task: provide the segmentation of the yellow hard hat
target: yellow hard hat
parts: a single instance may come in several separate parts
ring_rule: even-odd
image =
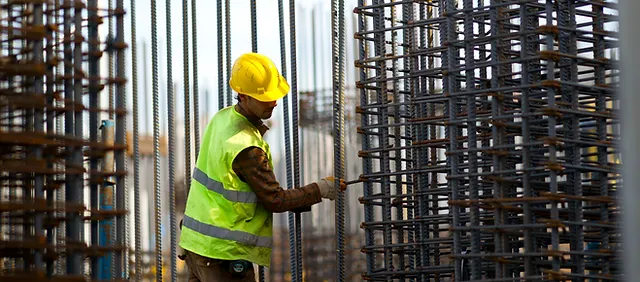
[[[245,53],[235,60],[232,70],[229,83],[232,89],[237,93],[247,95],[263,102],[268,102],[275,101],[287,95],[290,89],[289,85],[284,77],[280,74],[272,60],[262,54],[254,53]]]

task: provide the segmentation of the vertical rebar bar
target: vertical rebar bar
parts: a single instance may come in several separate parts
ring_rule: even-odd
[[[376,257],[374,252],[366,252],[366,275],[368,276],[372,275],[375,270],[376,264]],[[365,228],[365,248],[375,246],[375,240],[374,231],[370,228]],[[360,61],[364,60],[368,58],[368,52],[366,52],[368,41],[364,38],[360,38],[359,57]],[[373,206],[365,202],[364,218],[365,222],[372,222],[376,219],[374,217]],[[363,175],[369,175],[372,171],[372,160],[369,158],[363,158],[362,161]],[[369,104],[368,93],[364,87],[360,87],[360,106],[361,108]],[[363,182],[363,194],[366,199],[373,195],[373,186],[371,182]],[[359,30],[365,30],[367,26],[367,19],[362,13],[358,13],[359,17],[358,24]],[[365,151],[370,149],[370,139],[368,135],[362,135],[362,149]],[[361,129],[369,125],[369,117],[364,114],[361,118]],[[360,83],[367,79],[367,74],[365,68],[360,68]],[[358,0],[359,7],[363,7],[367,4],[366,0]]]
[[[200,125],[199,94],[198,67],[198,57],[197,46],[198,42],[197,39],[198,35],[197,30],[197,21],[196,0],[191,0],[191,5],[192,11],[191,15],[192,19],[192,45],[193,67],[193,95],[194,129],[194,140],[195,146],[194,151],[194,155],[198,157],[200,146]]]
[[[442,63],[443,69],[446,73],[443,72],[443,93],[450,93],[457,92],[457,59],[459,55],[457,48],[453,43],[457,38],[455,22],[453,16],[457,8],[453,1],[448,1],[440,0],[439,5],[439,9],[440,17],[445,17],[446,21],[440,29],[440,46],[447,46],[446,52],[442,57]],[[458,127],[455,122],[457,118],[459,100],[454,96],[445,101],[444,113],[449,119],[450,126],[445,127],[445,139],[450,140],[446,150],[453,151],[459,150],[458,133]],[[457,154],[453,154],[447,160],[447,165],[450,169],[450,175],[457,175],[459,172],[459,158]],[[455,179],[448,180],[448,186],[450,190],[451,200],[455,201],[459,199],[459,181]],[[460,232],[454,232],[453,237],[453,253],[458,254],[462,251],[461,244],[461,236]],[[449,209],[453,216],[452,221],[452,226],[455,227],[461,226],[460,219],[460,210],[456,205]],[[462,278],[462,265],[461,260],[457,259],[454,262],[454,276],[457,280]]]
[[[292,100],[292,134],[293,142],[292,146],[293,154],[293,165],[296,169],[293,170],[294,178],[294,187],[300,187],[300,163],[299,148],[300,150],[299,131],[298,95],[297,62],[296,22],[295,10],[296,10],[295,0],[289,0],[289,9],[290,31],[289,33],[290,39],[291,75],[290,80]],[[295,237],[296,269],[298,272],[296,276],[302,279],[303,268],[302,247],[302,227],[301,214],[298,212],[295,213]]]
[[[413,181],[417,181],[417,214],[415,218],[420,219],[428,215],[429,211],[429,196],[425,194],[429,188],[429,175],[421,174],[415,176]],[[425,244],[420,244],[418,251],[418,260],[417,269],[430,265],[429,254],[429,245]],[[418,168],[425,166],[429,163],[428,149],[417,147],[414,156],[417,162],[415,167]],[[414,141],[417,143],[428,139],[427,125],[416,125],[412,131],[415,136]],[[417,40],[418,50],[430,48],[431,37],[428,46],[427,41],[427,28],[421,26],[418,31],[419,35],[419,39]],[[418,89],[419,93],[412,96],[412,101],[421,95],[425,95],[430,92],[434,88],[428,88],[426,77],[420,77],[420,79],[416,79],[419,86]],[[418,240],[421,241],[426,237],[430,236],[429,229],[429,225],[424,221],[419,223],[417,233]],[[419,117],[426,116],[425,106],[418,103],[413,107],[412,116]],[[425,69],[427,65],[427,58],[420,56],[413,64],[414,70]],[[419,13],[419,19],[423,20],[427,18],[427,6],[423,4],[418,5]],[[430,278],[424,274],[419,276],[419,281],[424,282]],[[434,255],[434,261],[437,261],[437,256]],[[433,61],[430,55],[428,61]],[[430,177],[435,177],[435,172]],[[429,68],[434,68],[430,64]],[[431,11],[431,5],[428,10]],[[429,30],[430,34],[433,31]]]
[[[107,33],[107,40],[108,44],[113,44],[114,37],[113,34],[113,0],[108,0],[107,5],[108,16],[107,23],[108,28]],[[108,101],[109,111],[108,115],[110,120],[113,120],[115,115],[115,104],[114,87],[112,83],[109,83],[108,88]],[[108,52],[108,62],[107,60],[108,68],[108,77],[113,79],[114,75],[114,56],[113,52]]]
[[[436,170],[430,176],[428,190],[432,190],[433,194],[424,198],[431,200],[425,207],[424,215],[435,215],[439,213],[439,201],[440,195],[436,192],[439,188],[439,175]],[[436,33],[434,29],[435,25],[431,25],[421,31],[421,45],[431,50],[436,47],[435,35]],[[423,91],[431,95],[437,95],[436,80],[432,77],[422,79]],[[435,145],[428,153],[424,152],[424,156],[425,160],[423,165],[427,165],[438,166],[438,151]],[[423,138],[432,141],[439,140],[441,132],[438,132],[439,126],[432,124],[429,127],[428,132],[424,132]],[[434,19],[434,7],[430,5],[421,6],[421,15],[423,19]],[[436,116],[436,109],[439,105],[435,103],[422,106],[423,116]],[[426,59],[421,62],[421,69],[432,69],[436,67],[435,60],[435,56],[431,55]],[[441,264],[440,247],[436,244],[433,245],[433,254],[434,266],[438,266]],[[436,239],[440,237],[440,225],[434,221],[431,236]],[[427,256],[431,254],[431,249],[428,244],[424,249],[423,256]],[[435,274],[436,281],[441,281],[440,273]],[[425,258],[427,265],[430,265],[429,258]],[[426,182],[423,187],[427,189]],[[430,229],[430,224],[425,226]],[[434,0],[430,0],[431,5]],[[428,180],[424,178],[424,182]]]
[[[413,53],[416,47],[415,36],[415,29],[411,28],[409,29],[403,29],[402,39],[403,39],[402,49],[403,59],[403,69],[404,75],[410,75],[415,68],[416,57]],[[413,195],[415,190],[414,176],[408,173],[405,177],[407,183],[412,183],[406,186],[406,193],[403,191],[407,196],[406,201],[407,201],[406,208],[407,220],[414,220],[416,209],[417,211],[416,199]],[[412,100],[417,91],[418,80],[413,78],[409,78],[404,80],[403,86],[404,94],[402,99],[404,103]],[[414,7],[412,3],[405,3],[402,7],[402,17],[403,21],[409,22],[414,20]],[[412,138],[415,138],[414,126],[404,126],[404,140],[399,141],[404,142],[404,146],[411,146],[412,142]],[[401,154],[404,153],[406,158],[405,167],[408,171],[415,167],[414,154],[414,150],[410,149],[400,151]],[[397,117],[405,115],[403,122],[406,122],[406,116],[414,114],[414,105],[406,105],[403,107],[398,107]],[[409,271],[415,271],[418,250],[408,251],[408,267]],[[414,225],[409,228],[407,235],[407,242],[409,246],[415,243],[418,226]],[[401,181],[395,185],[403,185]],[[416,281],[411,277],[410,282]],[[398,144],[403,147],[402,143]],[[400,170],[404,168],[400,167]]]
[[[593,58],[605,58],[604,52],[605,46],[604,36],[594,32],[593,36],[597,39],[593,46]],[[593,30],[596,31],[604,30],[604,18],[602,6],[594,5],[593,10],[596,14],[593,20]],[[596,128],[598,140],[607,140],[608,130],[607,118],[596,118]],[[601,196],[605,197],[609,196],[609,190],[608,177],[607,173],[600,172],[597,179]],[[607,108],[607,94],[603,91],[598,91],[596,95],[595,108],[596,111],[605,111]],[[609,158],[606,146],[597,146],[597,158],[598,166],[606,166],[609,162]],[[606,85],[605,76],[606,69],[601,65],[595,67],[595,85]],[[605,228],[600,228],[601,231],[599,241],[601,249],[610,249],[610,239],[609,231]],[[600,217],[601,222],[609,222],[609,204],[605,202],[600,205]],[[602,262],[602,268],[601,275],[609,275],[611,266],[607,259]]]
[[[64,66],[64,74],[66,79],[64,80],[65,106],[66,110],[65,117],[65,135],[70,136],[74,135],[73,125],[74,119],[73,103],[74,99],[73,92],[73,64],[67,63]],[[64,8],[64,60],[68,62],[72,61],[71,31],[72,21],[72,15],[70,7]],[[80,228],[79,215],[74,211],[66,212],[67,220],[66,229],[67,238],[67,242],[80,242]],[[67,262],[66,265],[66,273],[69,275],[81,275],[80,268],[81,261],[80,252],[73,250],[69,250],[66,255]],[[65,202],[76,202],[76,194],[79,189],[77,185],[77,176],[67,171],[65,175],[65,183],[66,189]],[[66,147],[67,154],[66,159],[66,163],[74,165],[74,154],[76,149],[74,145],[68,143]],[[65,4],[70,4],[66,0]]]
[[[56,252],[62,252],[64,249],[64,243],[66,236],[65,232],[66,226],[66,222],[60,222],[55,231],[56,235]],[[59,185],[56,194],[55,205],[58,210],[55,216],[59,218],[66,218],[64,211],[60,211],[59,207],[61,206],[64,201],[65,193],[65,185]],[[64,114],[56,112],[55,131],[56,136],[64,135],[64,131],[63,127],[64,123]],[[57,62],[53,71],[54,82],[55,80],[54,88],[56,93],[60,93],[60,86],[59,77],[62,72],[60,68],[61,62]],[[62,47],[59,45],[60,33],[60,27],[58,27],[53,33],[53,49],[55,54],[59,54]],[[60,25],[60,1],[55,1],[53,7],[54,11],[53,12],[54,22],[59,25]],[[55,275],[63,275],[65,267],[63,258],[56,261],[56,266]],[[58,163],[54,168],[59,171],[55,180],[58,184],[64,179],[62,174],[60,173],[63,169],[63,163]],[[57,99],[56,108],[63,108],[65,105],[63,99]],[[11,54],[11,50],[7,53]],[[11,46],[10,42],[8,45]]]
[[[392,103],[395,104],[390,115],[394,124],[402,124],[401,118],[400,107],[401,103],[400,98],[400,79],[394,79],[391,84],[392,86]],[[401,135],[401,126],[393,126],[393,145],[389,145],[396,148],[393,152],[393,161],[395,165],[395,171],[402,171],[402,166]],[[400,57],[398,53],[398,44],[399,46],[398,32],[392,30],[391,37],[391,56],[395,58],[391,60],[391,75],[395,78],[399,77],[398,62]],[[401,198],[397,198],[393,201],[401,200],[392,204],[392,208],[396,207],[396,220],[400,221],[404,220],[404,200]],[[404,195],[402,181],[404,175],[396,175],[394,181],[390,183],[395,186],[395,194],[400,195]],[[398,269],[405,269],[405,251],[403,247],[398,247],[395,251],[398,253]],[[397,13],[396,4],[390,8],[390,24],[393,28],[400,21],[397,17]],[[405,233],[402,227],[396,229],[396,242],[401,246],[404,242],[404,237]]]
[[[257,13],[256,0],[249,0],[250,4],[251,22],[251,34],[252,52],[256,53],[258,52],[258,48],[257,27]]]
[[[133,187],[134,189],[134,224],[135,228],[134,241],[135,248],[134,253],[135,262],[134,260],[135,281],[138,282],[142,281],[142,253],[141,224],[142,224],[140,207],[141,203],[140,194],[140,161],[139,138],[139,108],[138,85],[137,40],[136,0],[130,0],[131,28],[131,47],[132,69],[132,92],[133,136],[134,172],[133,171],[134,179]]]
[[[58,42],[52,41],[54,30],[48,29],[46,35],[46,45],[45,49],[46,55],[45,61],[47,62],[46,79],[46,131],[48,136],[55,136],[56,134],[54,125],[56,121],[54,109],[56,105],[56,100],[54,95],[55,91],[55,79],[54,71],[56,67],[52,60],[54,53],[54,46]],[[55,196],[55,175],[47,175],[44,186],[46,190],[46,200],[48,208],[56,209]],[[46,228],[46,241],[49,246],[54,246],[55,240],[55,230],[56,226],[50,223]],[[51,4],[47,4],[45,8],[46,20],[46,25],[57,24]],[[46,260],[46,277],[52,277],[55,272],[55,266],[56,262],[53,260]],[[54,156],[51,154],[47,154],[47,169],[58,169],[54,163]],[[46,218],[56,218],[56,212],[48,212]],[[3,238],[2,225],[2,218],[0,218],[0,238]],[[52,250],[50,248],[45,255],[49,255]],[[2,190],[0,187],[0,199],[2,196]]]
[[[115,151],[116,179],[116,200],[115,205],[117,210],[125,210],[126,184],[126,175],[122,173],[126,172],[126,154],[125,150],[126,142],[126,87],[125,69],[124,60],[125,56],[124,15],[125,13],[123,0],[117,0],[115,13],[116,21],[116,35],[115,39],[116,59],[115,64],[116,70],[115,109],[116,109],[115,120],[116,125],[115,144],[123,147]],[[113,279],[118,279],[129,276],[123,271],[127,268],[123,265],[129,263],[128,258],[125,257],[126,240],[125,235],[125,219],[124,214],[119,214],[116,218],[116,228],[115,245],[120,248],[114,252],[115,262],[114,266],[116,275]]]
[[[344,129],[345,125],[344,112],[344,105],[345,101],[344,92],[344,82],[345,76],[344,72],[345,46],[344,38],[345,34],[344,2],[343,0],[332,1],[332,54],[333,70],[332,68],[333,120],[334,152],[334,165],[335,187],[340,187],[340,180],[345,177],[345,156],[344,152],[345,146]],[[345,268],[346,268],[345,251],[345,195],[344,191],[339,191],[337,197],[335,205],[336,213],[335,217],[336,233],[336,262],[337,266],[336,275],[336,281],[345,281],[346,277]]]
[[[187,196],[190,189],[192,169],[191,168],[191,158],[192,154],[191,149],[191,133],[190,104],[189,61],[189,52],[188,5],[188,0],[183,0],[182,4],[183,34],[183,58],[184,86],[184,118],[185,154],[185,173],[184,177],[185,181]]]
[[[168,133],[169,175],[169,199],[170,243],[170,273],[172,282],[177,281],[177,251],[178,247],[177,238],[178,227],[176,221],[176,201],[175,178],[175,108],[175,97],[172,71],[173,67],[172,60],[172,39],[171,0],[166,0],[166,8],[165,12],[166,18],[166,34],[167,40],[166,44],[167,56],[167,83],[166,81],[167,89]],[[195,40],[195,27],[194,28],[194,91],[195,91],[197,83],[195,79],[196,74],[195,65],[195,55],[196,51]],[[194,111],[196,114],[195,119],[198,119],[196,107],[194,103]],[[195,7],[192,14],[195,18]],[[193,8],[196,4],[192,2]],[[195,102],[197,98],[193,98]]]
[[[477,129],[476,122],[471,120],[476,118],[476,100],[475,95],[468,95],[466,100],[467,112],[467,116],[470,121],[467,123],[468,147],[470,151],[468,157],[469,168],[468,172],[471,174],[468,186],[470,200],[474,201],[479,199],[479,191],[478,193],[479,184],[477,176],[472,176],[478,172],[477,161],[477,155],[475,151],[477,147]],[[465,58],[464,63],[465,69],[465,89],[468,91],[475,89],[474,56],[474,44],[466,44],[464,50]],[[474,35],[474,29],[473,14],[467,11],[473,10],[473,4],[472,0],[464,0],[463,5],[463,9],[468,13],[465,13],[464,26],[464,36],[465,40],[471,40]],[[473,230],[471,236],[471,252],[475,254],[480,252],[480,245],[481,243],[479,230]],[[480,258],[473,258],[471,266],[471,279],[474,280],[480,279],[481,267]],[[479,209],[477,206],[472,206],[470,210],[471,220],[471,226],[480,226]]]
[[[521,107],[523,115],[522,120],[522,127],[521,131],[523,143],[531,140],[529,119],[528,115],[531,111],[529,107],[530,91],[527,86],[532,82],[533,78],[530,72],[532,68],[529,62],[525,60],[522,64],[523,73],[521,77],[522,92],[521,103]],[[529,41],[535,39],[523,34],[530,31],[530,21],[528,18],[527,4],[520,7],[520,16],[523,20],[520,26],[520,30],[523,35],[521,38],[521,57],[525,58],[533,54],[530,48],[533,44]],[[529,146],[523,146],[522,151],[522,163],[523,175],[522,182],[524,197],[532,197],[533,195],[530,180],[531,154]],[[530,253],[534,251],[532,233],[530,229],[524,229],[524,251]],[[532,224],[531,204],[525,203],[523,207],[524,217],[523,224]],[[524,257],[524,263],[525,276],[534,276],[534,271],[531,257]]]
[[[289,101],[288,96],[284,96],[283,101],[283,114],[284,124],[283,128],[285,139],[285,149],[286,168],[287,186],[289,189],[293,189],[293,173],[291,154],[290,120],[289,105]],[[295,212],[288,212],[289,241],[290,263],[292,281],[300,281],[301,277],[298,277],[296,246]],[[278,0],[279,22],[280,45],[281,61],[281,75],[287,80],[286,47],[284,20],[284,0]]]
[[[91,78],[89,85],[89,103],[91,108],[95,109],[99,108],[99,82],[96,78],[100,77],[99,58],[99,53],[98,20],[97,1],[93,0],[88,2],[89,28],[89,37],[94,43],[90,44],[89,49],[89,74]],[[97,271],[92,272],[92,279],[112,279],[112,274],[111,272],[112,266],[111,262],[112,254],[107,254],[100,258],[94,256],[91,259],[91,268]],[[90,205],[92,210],[99,210],[100,195],[98,177],[91,177],[90,190]],[[90,133],[90,138],[91,142],[98,142],[98,112],[91,112],[89,117]],[[97,246],[100,244],[99,221],[91,221],[91,244]],[[98,171],[98,159],[93,155],[90,159],[90,169],[93,171]],[[109,245],[113,242],[102,242],[103,247]],[[112,99],[110,95],[109,104],[111,111]],[[111,29],[111,17],[109,17],[109,29]],[[113,229],[113,222],[111,219],[109,223]],[[111,63],[112,54],[108,54]],[[111,84],[108,93],[111,94]],[[112,119],[112,112],[108,113]],[[112,72],[109,72],[109,77],[111,77]]]
[[[44,64],[44,39],[37,39],[32,41],[33,55],[33,64]],[[34,183],[35,193],[34,200],[40,201],[45,199],[44,188],[44,175],[39,173],[34,173]],[[34,219],[34,237],[42,241],[46,235],[43,229],[44,218],[42,213],[36,213]],[[40,133],[44,133],[44,116],[42,109],[34,106],[34,131]],[[43,3],[33,3],[33,26],[44,26],[43,17]],[[36,249],[33,258],[34,269],[37,273],[43,271],[44,249]],[[36,75],[33,82],[33,90],[36,95],[44,95],[44,80],[42,76]],[[33,152],[33,157],[38,160],[43,158],[43,148],[40,146],[35,146]]]
[[[224,1],[217,1],[217,36],[218,58],[218,109],[220,110],[225,107],[224,91],[226,84],[228,80],[225,80],[224,63],[224,58],[223,53],[224,49],[223,47],[224,43],[223,38],[223,32],[222,19],[223,15],[222,2]]]
[[[82,68],[82,40],[74,40],[73,51],[70,58],[73,62],[73,102],[79,104],[82,102],[83,93]],[[84,174],[78,174],[73,176],[73,186],[67,190],[72,190],[72,198],[68,201],[78,204],[83,203],[83,186]],[[80,213],[75,213],[72,221],[73,229],[69,230],[68,234],[76,234],[74,240],[76,243],[80,243],[84,236],[83,219]],[[83,134],[83,116],[81,110],[75,109],[73,112],[73,119],[71,122],[71,129],[75,138],[82,138]],[[73,12],[73,21],[71,21],[75,29],[73,35],[73,39],[79,39],[81,35],[82,18],[81,7],[75,6]],[[78,253],[70,264],[74,265],[72,273],[76,273],[80,275],[84,275],[84,258],[82,254]],[[79,167],[83,165],[82,147],[76,146],[73,151],[72,158],[72,162],[74,166]],[[71,30],[68,35],[71,37]]]
[[[380,79],[376,84],[376,103],[381,105],[377,119],[377,125],[383,125],[378,130],[379,147],[385,149],[389,147],[388,119],[387,96],[387,66],[386,61],[381,60],[376,63],[376,76]],[[392,231],[390,225],[383,225],[383,246],[384,263],[383,269],[387,271],[394,271],[393,262],[392,245]],[[390,189],[389,177],[382,177],[380,185],[381,190],[381,194],[385,196],[382,200],[382,220],[386,222],[391,221],[391,202],[388,197],[390,194]],[[374,51],[377,58],[386,54],[386,32],[379,32],[374,35]],[[384,7],[379,7],[374,9],[374,28],[379,30],[384,28],[386,15]],[[389,154],[383,153],[380,159],[380,170],[385,173],[390,171],[389,162]],[[385,3],[381,0],[373,1],[373,5]]]
[[[154,190],[154,227],[155,235],[153,239],[155,243],[155,265],[156,281],[163,281],[163,262],[161,224],[161,191],[159,137],[159,112],[158,105],[159,101],[158,86],[158,52],[157,41],[158,33],[157,29],[156,0],[152,0],[151,5],[152,48],[152,85],[153,107],[153,161],[154,179],[153,184]],[[183,18],[186,11],[186,0],[183,0]],[[189,84],[185,82],[185,91],[188,91]],[[185,109],[189,107],[188,100],[185,100]],[[185,120],[188,120],[188,110],[185,111]],[[185,176],[189,175],[188,169]],[[189,95],[185,93],[185,98]],[[185,163],[185,168],[189,165]],[[185,42],[184,46],[188,46]],[[188,71],[188,67],[184,68]]]
[[[549,188],[551,193],[558,193],[558,178],[557,171],[553,168],[551,168],[549,174]],[[551,140],[557,138],[556,132],[557,128],[557,123],[556,116],[552,115],[548,115],[548,135]],[[551,251],[559,251],[560,243],[558,227],[556,227],[551,229]],[[554,21],[553,16],[553,7],[554,3],[550,0],[546,0],[546,22],[547,26],[552,26]],[[548,107],[553,108],[556,106],[556,87],[547,87],[547,93]],[[548,160],[551,165],[557,163],[557,145],[552,143],[548,147]],[[555,80],[555,61],[547,59],[546,62],[547,80]],[[546,50],[554,50],[554,33],[546,33]],[[559,221],[559,213],[557,205],[555,203],[551,205],[551,220]],[[558,258],[554,256],[552,259],[552,268],[554,272],[560,272],[560,262]]]
[[[228,82],[231,77],[231,44],[231,23],[230,4],[231,6],[230,0],[225,0],[225,33],[225,52],[226,58],[225,62],[226,68],[226,78],[225,83]],[[226,88],[227,106],[233,105],[232,95],[232,91],[231,87],[227,86]]]

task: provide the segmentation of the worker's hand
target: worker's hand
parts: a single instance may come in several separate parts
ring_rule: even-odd
[[[335,200],[336,197],[338,192],[337,188],[335,186],[335,178],[333,177],[326,177],[317,182],[317,184],[320,190],[322,197],[327,199],[334,200]],[[339,189],[342,191],[346,190],[346,185],[343,179],[340,179],[340,185]]]

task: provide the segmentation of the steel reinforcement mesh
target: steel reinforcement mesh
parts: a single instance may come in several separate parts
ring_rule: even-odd
[[[606,1],[552,0],[464,0],[416,1],[360,0],[354,12],[358,17],[359,58],[354,63],[360,70],[360,105],[356,110],[361,117],[362,152],[364,191],[361,199],[365,212],[363,251],[368,259],[364,280],[468,281],[563,280],[582,281],[589,278],[595,281],[620,279],[619,254],[621,248],[616,195],[620,187],[617,110],[617,12],[615,4]]]
[[[98,8],[97,1],[0,1],[0,268],[0,281],[84,281],[90,277],[94,280],[106,277],[128,277],[124,226],[125,204],[125,130],[124,51],[126,47],[122,31],[124,14],[123,1],[118,1],[114,9]],[[109,23],[116,27],[117,35],[107,39],[106,33],[99,37],[98,27]],[[109,55],[119,67],[107,70],[100,65]]]

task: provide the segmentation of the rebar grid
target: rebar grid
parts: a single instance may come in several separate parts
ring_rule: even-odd
[[[415,279],[419,281],[440,281],[452,278],[456,281],[510,281],[516,277],[528,280],[552,279],[560,281],[590,279],[615,280],[621,278],[617,255],[620,250],[617,201],[619,153],[615,146],[619,139],[616,113],[619,105],[614,94],[617,88],[617,12],[614,4],[602,1],[483,0],[361,1],[354,11],[360,20],[355,38],[360,42],[360,57],[355,63],[360,70],[360,105],[356,110],[361,116],[363,174],[365,221],[362,225],[366,240],[363,249],[367,256],[367,272],[362,275],[364,279],[380,281]]]
[[[118,1],[115,10],[97,8],[97,1],[80,2],[62,1],[10,1],[1,3],[0,52],[0,172],[1,177],[0,198],[0,281],[47,281],[53,277],[73,281],[82,281],[86,278],[114,280],[124,277],[125,252],[124,231],[124,197],[125,117],[124,76],[123,53],[127,46],[124,42],[122,1]],[[100,60],[106,60],[107,52],[116,55],[116,70],[115,77],[100,73]],[[108,22],[110,17],[115,19],[116,34],[112,39],[98,34],[99,25]],[[102,91],[110,87],[115,87],[115,97],[105,97],[111,91]],[[115,100],[115,108],[107,102]]]

